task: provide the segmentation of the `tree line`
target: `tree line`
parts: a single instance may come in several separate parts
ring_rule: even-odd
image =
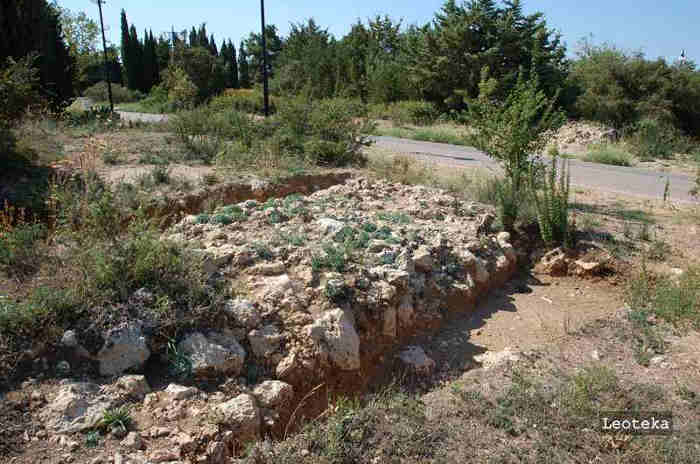
[[[641,54],[622,51],[611,45],[583,44],[577,56],[571,59],[558,31],[550,27],[542,13],[525,14],[521,0],[464,0],[447,0],[428,24],[407,26],[385,15],[354,23],[344,37],[336,38],[312,19],[291,26],[289,33],[283,38],[275,25],[267,25],[265,32],[272,92],[280,96],[302,94],[315,99],[337,97],[358,99],[367,103],[388,103],[405,100],[419,100],[432,103],[440,112],[460,114],[468,107],[468,102],[478,96],[485,82],[490,82],[492,98],[503,100],[519,79],[536,76],[541,88],[572,116],[599,120],[622,128],[653,114],[692,136],[700,134],[700,76],[693,62],[669,63],[662,59],[649,60]],[[120,47],[111,47],[109,79],[144,93],[157,89],[161,91],[171,67],[191,81],[200,102],[227,88],[255,88],[262,80],[262,35],[254,31],[236,46],[230,39],[219,44],[204,24],[187,30],[156,36],[147,27],[141,36],[122,10]],[[99,69],[96,24],[84,15],[75,15],[43,0],[19,0],[2,4],[0,22],[7,35],[0,45],[2,62],[6,56],[18,58],[35,51],[44,94],[64,101],[105,76]]]

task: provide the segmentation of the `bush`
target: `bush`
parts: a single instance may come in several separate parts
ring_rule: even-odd
[[[232,109],[243,113],[264,115],[264,101],[262,92],[258,89],[227,89],[222,94],[215,97],[211,100],[210,105],[214,110],[225,110]],[[279,104],[279,101],[277,97],[270,96],[269,105],[270,103],[270,113],[276,113]]]
[[[216,107],[202,105],[192,110],[178,112],[171,120],[170,125],[177,138],[192,152],[206,162],[210,161],[223,150],[228,141],[234,141],[238,143],[245,149],[250,149],[258,131],[258,125],[247,115],[230,108],[217,111]]]
[[[602,122],[621,129],[646,118],[661,119],[667,121],[680,130],[691,136],[700,136],[700,72],[687,65],[670,65],[662,59],[648,60],[640,53],[630,54],[606,44],[598,46],[584,43],[578,60],[573,61],[569,78],[570,86],[577,88],[579,95],[570,111],[573,116]]]
[[[582,159],[588,162],[598,163],[619,166],[632,166],[635,160],[633,156],[619,145],[602,143],[603,144],[595,144],[589,147],[589,151]]]
[[[662,120],[649,118],[645,118],[634,124],[628,129],[631,134],[629,138],[636,155],[643,160],[668,159],[672,157],[675,152],[680,152],[685,151],[689,148],[689,144],[685,139],[680,131],[671,124]]]
[[[404,125],[411,124],[421,126],[433,124],[439,116],[437,108],[431,103],[423,101],[403,101],[389,104],[388,111],[389,117],[396,125]]]
[[[126,103],[138,101],[144,98],[144,94],[136,90],[132,90],[115,83],[111,84],[113,103]],[[83,95],[99,102],[104,102],[109,100],[107,84],[104,80],[91,86],[84,90]]]
[[[540,88],[536,78],[526,81],[521,78],[503,103],[492,101],[491,96],[497,85],[494,79],[490,79],[485,75],[480,85],[480,94],[478,98],[470,101],[470,117],[475,134],[469,138],[474,145],[502,164],[506,175],[508,188],[503,191],[500,200],[503,212],[503,225],[506,230],[512,230],[518,214],[517,209],[523,196],[523,189],[527,176],[532,173],[531,153],[541,153],[547,145],[548,139],[564,121],[564,114],[554,109],[555,99],[549,99]]]
[[[169,66],[166,70],[163,83],[168,92],[168,102],[171,107],[177,110],[188,109],[194,106],[198,93],[198,89],[189,77],[185,70],[178,66]]]

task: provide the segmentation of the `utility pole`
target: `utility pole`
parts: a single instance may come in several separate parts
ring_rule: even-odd
[[[264,112],[266,117],[269,116],[269,93],[268,80],[267,57],[265,26],[264,0],[261,0],[261,15],[262,37],[263,73],[264,106]]]
[[[102,4],[104,0],[95,0],[98,6],[99,12],[103,46],[104,61],[105,73],[105,79],[107,83],[109,100],[110,104],[110,111],[113,112],[114,108],[112,92],[110,74],[109,70],[105,36],[103,19],[102,8]]]

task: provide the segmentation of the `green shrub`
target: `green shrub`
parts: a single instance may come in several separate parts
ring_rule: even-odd
[[[115,103],[126,103],[138,101],[144,98],[144,94],[136,90],[132,90],[112,82],[111,86],[113,102]],[[105,81],[101,81],[83,90],[83,95],[92,99],[98,102],[104,102],[109,100],[107,84]]]
[[[493,78],[489,78],[485,71],[480,87],[480,94],[478,98],[470,101],[470,119],[475,132],[470,138],[473,144],[503,165],[507,181],[499,192],[499,199],[502,211],[503,227],[507,230],[512,230],[523,195],[527,177],[532,171],[531,153],[541,153],[548,144],[548,138],[564,121],[564,115],[555,109],[555,99],[547,97],[541,89],[536,78],[525,81],[521,76],[515,87],[508,95],[504,103],[494,102],[491,97],[498,84]]]
[[[190,78],[185,70],[179,66],[168,66],[164,75],[163,84],[168,92],[168,103],[176,110],[191,108],[195,103],[199,90]]]
[[[6,203],[3,210],[0,210],[0,269],[9,276],[22,278],[36,271],[41,263],[44,255],[38,250],[38,246],[46,236],[45,227],[40,223],[28,221],[22,209],[17,210]]]
[[[595,144],[590,147],[588,153],[582,157],[583,161],[619,166],[632,166],[635,161],[633,156],[619,145],[603,143],[601,144]]]
[[[645,118],[631,126],[628,130],[632,134],[629,138],[636,155],[643,160],[666,159],[671,158],[676,151],[685,151],[688,145],[680,131],[671,124],[658,119]]]
[[[210,106],[217,111],[224,110],[228,110],[232,109],[236,111],[248,114],[253,114],[264,115],[264,100],[262,92],[258,89],[228,89],[221,94],[215,97],[210,101]],[[276,113],[278,107],[279,101],[277,97],[271,96],[269,100],[271,113]]]
[[[423,101],[402,101],[393,103],[388,106],[388,114],[390,119],[397,125],[405,125],[410,124],[422,126],[433,124],[439,116],[439,112],[435,106],[431,103]]]
[[[543,177],[544,182],[541,190],[535,183],[539,175],[532,172],[530,178],[530,188],[536,206],[541,238],[547,245],[552,246],[563,244],[568,244],[569,234],[569,224],[568,219],[569,203],[570,177],[567,160],[562,160],[560,172],[558,157],[553,156],[550,166]]]

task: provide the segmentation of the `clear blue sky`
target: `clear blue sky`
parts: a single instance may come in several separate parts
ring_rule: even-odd
[[[595,42],[610,42],[625,50],[642,50],[649,58],[664,57],[674,60],[684,48],[688,57],[700,63],[700,32],[700,2],[696,0],[524,0],[525,12],[543,11],[550,26],[561,31],[571,53],[575,50],[577,42],[583,37],[592,34]],[[123,7],[126,11],[129,22],[135,24],[140,35],[144,28],[152,29],[155,35],[167,31],[173,26],[177,32],[206,21],[208,32],[214,34],[218,44],[225,38],[230,38],[237,43],[251,31],[260,30],[259,0],[210,0],[206,1],[178,0],[159,1],[137,0],[107,0],[104,10],[108,39],[118,45],[120,38],[119,14]],[[276,25],[284,36],[288,31],[290,22],[300,22],[311,17],[337,37],[344,35],[355,20],[385,13],[396,19],[403,18],[405,24],[423,24],[432,19],[434,14],[443,4],[443,0],[354,0],[350,2],[334,0],[265,0],[267,23]],[[83,11],[98,20],[97,6],[88,0],[58,0],[59,4],[74,11]]]

